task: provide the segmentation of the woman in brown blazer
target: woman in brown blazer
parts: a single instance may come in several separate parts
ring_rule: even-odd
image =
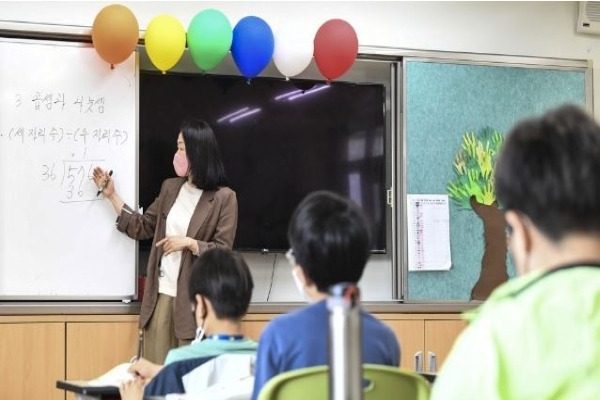
[[[163,182],[159,195],[142,215],[123,202],[115,190],[114,183],[109,173],[99,167],[94,168],[93,179],[117,212],[117,229],[132,238],[138,240],[153,238],[152,249],[148,259],[146,285],[140,315],[140,326],[144,331],[143,357],[161,365],[167,353],[171,348],[187,344],[195,337],[197,327],[191,310],[187,291],[191,267],[195,258],[207,249],[218,247],[232,249],[237,226],[237,201],[235,192],[228,187],[220,151],[212,129],[204,120],[190,119],[183,122],[177,140],[178,149],[174,157],[174,168],[179,178],[170,178]]]

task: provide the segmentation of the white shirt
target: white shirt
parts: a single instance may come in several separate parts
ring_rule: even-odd
[[[192,186],[186,181],[182,186],[176,199],[174,204],[168,214],[166,221],[166,236],[187,236],[188,227],[193,213],[202,194],[202,190]],[[177,293],[177,283],[181,261],[182,251],[178,251],[165,255],[164,253],[161,259],[161,264],[159,276],[159,292],[170,296],[175,297]]]

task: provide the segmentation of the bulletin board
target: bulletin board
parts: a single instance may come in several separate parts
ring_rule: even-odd
[[[460,149],[462,136],[467,131],[478,131],[485,127],[491,127],[505,134],[522,118],[539,115],[562,104],[570,103],[591,107],[586,87],[591,71],[583,61],[581,67],[546,65],[538,63],[527,65],[441,61],[437,60],[405,59],[404,64],[405,138],[405,158],[404,162],[406,194],[447,194],[446,187],[454,177],[453,163],[456,152]],[[484,250],[483,224],[474,211],[461,209],[450,200],[450,244],[452,265],[449,271],[407,271],[407,299],[411,301],[468,301],[473,287],[479,278]],[[509,278],[516,274],[508,253],[506,265]]]

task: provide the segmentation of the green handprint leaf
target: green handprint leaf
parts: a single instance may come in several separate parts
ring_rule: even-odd
[[[469,131],[463,133],[461,146],[454,158],[453,167],[455,174],[455,179],[448,183],[447,188],[448,196],[461,208],[470,209],[470,198],[474,197],[478,203],[489,205],[496,201],[493,182],[493,172],[498,152],[502,145],[504,140],[502,133],[489,127],[484,127],[479,132]]]

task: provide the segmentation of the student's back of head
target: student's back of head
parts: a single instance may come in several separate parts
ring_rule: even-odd
[[[242,318],[247,312],[252,295],[253,281],[250,271],[244,259],[236,252],[225,249],[214,248],[204,252],[194,263],[189,283],[189,296],[192,304],[197,304],[197,295],[204,297],[210,301],[217,318],[237,320]]]
[[[567,104],[540,117],[528,119],[515,126],[507,137],[498,159],[495,171],[495,184],[498,200],[504,209],[516,211],[525,215],[550,239],[559,240],[566,234],[575,232],[582,233],[600,233],[600,180],[597,175],[600,170],[600,128],[591,117],[578,107]]]
[[[298,265],[302,267],[304,274],[316,287],[319,292],[327,292],[329,286],[336,283],[345,282],[359,282],[370,253],[370,237],[367,221],[363,213],[357,205],[350,200],[333,193],[325,191],[318,191],[310,194],[299,204],[292,215],[288,230],[288,239],[295,258]]]
[[[289,257],[297,287],[312,304],[287,314],[274,318],[262,332],[258,350],[252,399],[257,400],[260,391],[268,380],[281,373],[302,368],[328,364],[330,347],[328,339],[329,323],[329,311],[327,305],[329,285],[345,282],[357,283],[361,277],[370,253],[370,239],[368,223],[360,208],[350,200],[331,192],[319,191],[310,194],[302,200],[293,213],[288,230],[288,238],[291,247]],[[360,310],[360,321],[362,340],[362,363],[398,366],[400,362],[400,349],[394,331],[364,310]]]
[[[241,320],[248,310],[253,288],[253,281],[249,268],[239,253],[227,249],[213,248],[203,252],[193,263],[188,286],[188,295],[198,328],[196,339],[190,344],[170,349],[165,360],[165,366],[154,364],[142,358],[131,365],[128,371],[142,377],[147,380],[152,379],[145,392],[149,396],[161,396],[173,390],[176,394],[180,389],[181,375],[189,372],[189,366],[194,368],[200,365],[197,361],[225,354],[249,355],[246,359],[249,363],[253,358],[257,348],[257,343],[242,336]],[[230,373],[238,373],[226,368],[216,372],[212,370],[213,378],[226,376]],[[203,381],[193,386],[197,389],[207,389],[209,384]],[[121,394],[123,398],[140,398],[135,393],[125,397],[122,389]],[[125,392],[134,391],[131,387]],[[203,341],[204,333],[208,339]]]

